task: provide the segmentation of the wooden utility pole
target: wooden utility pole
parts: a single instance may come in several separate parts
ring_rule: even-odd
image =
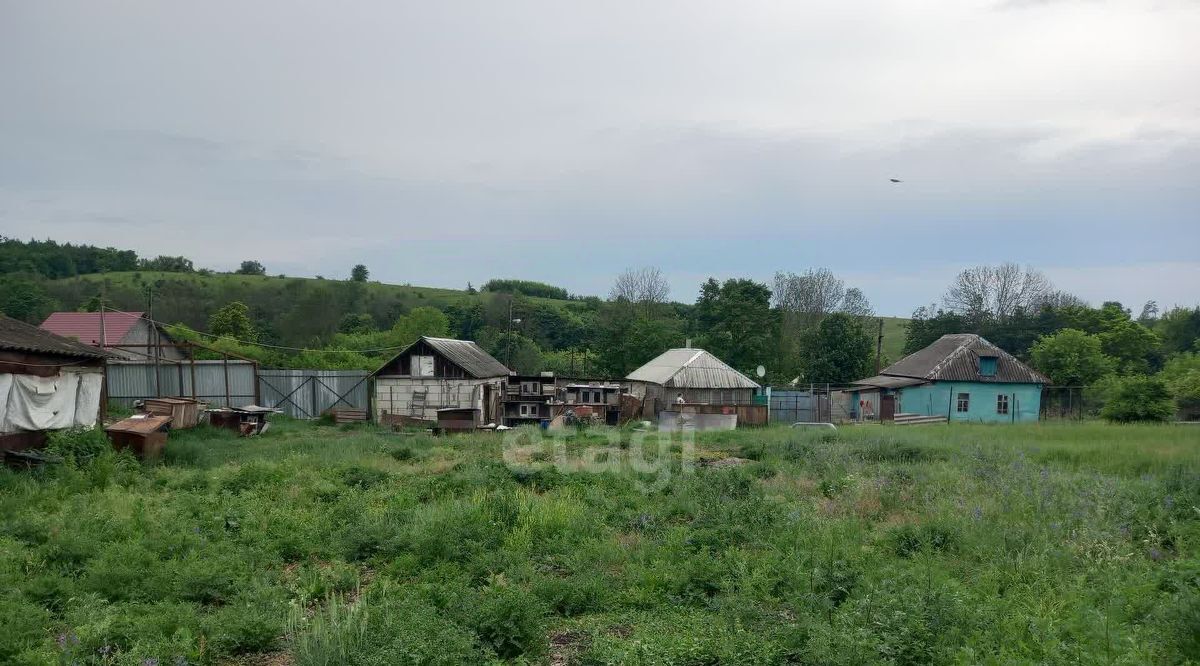
[[[881,372],[883,332],[883,321],[880,317],[878,320],[878,327],[877,344],[876,357],[875,372],[877,375]]]

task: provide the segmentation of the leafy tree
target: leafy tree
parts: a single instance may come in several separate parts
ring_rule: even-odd
[[[81,306],[80,310],[83,312],[99,312],[102,307],[112,307],[112,303],[107,299],[103,298],[99,293],[91,297]]]
[[[505,331],[486,336],[481,344],[488,352],[511,370],[524,374],[535,374],[542,371],[544,363],[541,349],[535,342],[515,331],[511,332]]]
[[[131,271],[137,268],[138,259],[136,253],[132,251],[86,245],[61,244],[51,240],[42,241],[32,240],[27,242],[0,236],[0,274],[23,273],[53,279],[113,271]]]
[[[1114,365],[1113,361],[1103,353],[1100,337],[1075,329],[1064,329],[1051,335],[1041,337],[1031,350],[1034,367],[1048,376],[1057,386],[1086,386],[1111,371]]]
[[[5,277],[0,280],[0,312],[10,317],[32,323],[39,323],[48,313],[54,309],[54,302],[46,293],[40,284],[32,280],[18,277],[14,278]]]
[[[476,340],[479,333],[485,325],[483,304],[477,301],[466,304],[452,304],[444,308],[443,312],[447,316],[449,333],[456,338],[464,340]]]
[[[169,256],[161,255],[153,259],[143,259],[138,262],[138,268],[141,270],[152,271],[189,273],[194,272],[194,267],[192,261],[182,256]]]
[[[803,353],[803,378],[807,380],[834,383],[846,383],[869,376],[873,372],[874,364],[871,336],[864,330],[861,318],[842,313],[834,313],[824,318],[814,331],[805,337],[802,345]]]
[[[917,308],[907,324],[904,354],[910,354],[920,350],[931,344],[943,335],[957,333],[974,332],[974,326],[968,326],[964,316],[954,312],[946,312],[931,305]]]
[[[682,346],[683,338],[681,321],[675,316],[644,312],[623,302],[605,303],[601,311],[598,327],[598,370],[603,374],[614,377],[622,377],[669,348]]]
[[[338,328],[338,333],[349,334],[353,334],[368,333],[376,330],[375,322],[372,316],[368,313],[347,313],[342,319]]]
[[[598,354],[590,349],[568,349],[543,351],[542,371],[550,371],[560,376],[571,377],[579,376],[586,377],[592,376],[596,373],[599,366]]]
[[[1160,343],[1159,337],[1152,331],[1141,324],[1128,319],[1112,322],[1109,328],[1100,334],[1101,346],[1103,352],[1116,361],[1118,370],[1125,373],[1131,372],[1146,373],[1150,368],[1151,357],[1155,355]]]
[[[482,290],[486,292],[515,294],[520,293],[527,296],[566,300],[569,296],[566,289],[545,283],[527,280],[509,279],[493,279],[488,281],[483,285]],[[473,289],[468,283],[468,292],[473,294]]]
[[[1162,315],[1156,322],[1156,330],[1162,340],[1162,351],[1168,355],[1180,352],[1195,351],[1200,351],[1200,307],[1190,308],[1176,307]]]
[[[240,266],[236,272],[236,274],[249,275],[266,275],[266,268],[259,262],[255,260],[247,260],[240,263]]]
[[[1166,382],[1169,389],[1176,401],[1184,418],[1191,419],[1200,418],[1200,353],[1182,353],[1168,360],[1159,376]]]
[[[391,329],[392,341],[396,347],[410,344],[422,336],[439,337],[446,337],[449,332],[449,320],[441,310],[433,307],[424,306],[415,308],[396,322]]]
[[[749,372],[761,364],[771,364],[775,331],[775,316],[771,309],[771,291],[766,285],[746,279],[729,279],[722,284],[711,278],[701,286],[701,293],[694,311],[694,326],[700,346],[711,352],[738,370]]]
[[[254,342],[257,338],[255,330],[251,321],[249,307],[241,302],[235,301],[227,304],[212,314],[209,319],[209,332],[214,335],[224,337],[230,337],[243,342]]]
[[[1175,405],[1167,386],[1161,378],[1135,375],[1122,378],[1114,395],[1101,410],[1101,416],[1107,420],[1122,423],[1145,421],[1169,421],[1175,416]]]
[[[364,264],[357,264],[352,268],[351,279],[355,282],[366,282],[369,276],[369,272],[367,268]]]

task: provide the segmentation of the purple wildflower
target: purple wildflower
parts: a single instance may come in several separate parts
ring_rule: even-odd
[[[1155,547],[1151,547],[1149,550],[1148,555],[1152,561],[1158,562],[1163,559],[1164,555],[1162,551]]]
[[[159,660],[155,658],[148,658],[141,662],[142,666],[159,666]]]
[[[974,520],[978,521],[982,519],[983,513],[981,507],[974,507],[972,510],[972,516]]]
[[[113,647],[110,645],[105,645],[98,649],[98,653],[102,656],[106,657],[110,655],[113,651]]]
[[[1174,506],[1174,500],[1173,496],[1169,495],[1164,498],[1163,503],[1166,509],[1171,510]]]

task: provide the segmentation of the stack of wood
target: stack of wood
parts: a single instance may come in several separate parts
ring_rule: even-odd
[[[327,411],[333,418],[334,422],[340,424],[344,423],[363,422],[367,421],[367,410],[360,409],[336,408]]]

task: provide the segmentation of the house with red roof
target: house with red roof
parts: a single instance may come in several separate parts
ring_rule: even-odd
[[[137,361],[152,361],[157,347],[159,358],[165,360],[184,360],[185,356],[181,350],[170,345],[174,342],[167,333],[147,318],[143,312],[123,312],[105,311],[102,316],[99,312],[54,312],[40,325],[41,329],[63,337],[75,339],[85,344],[105,349],[118,359]]]

